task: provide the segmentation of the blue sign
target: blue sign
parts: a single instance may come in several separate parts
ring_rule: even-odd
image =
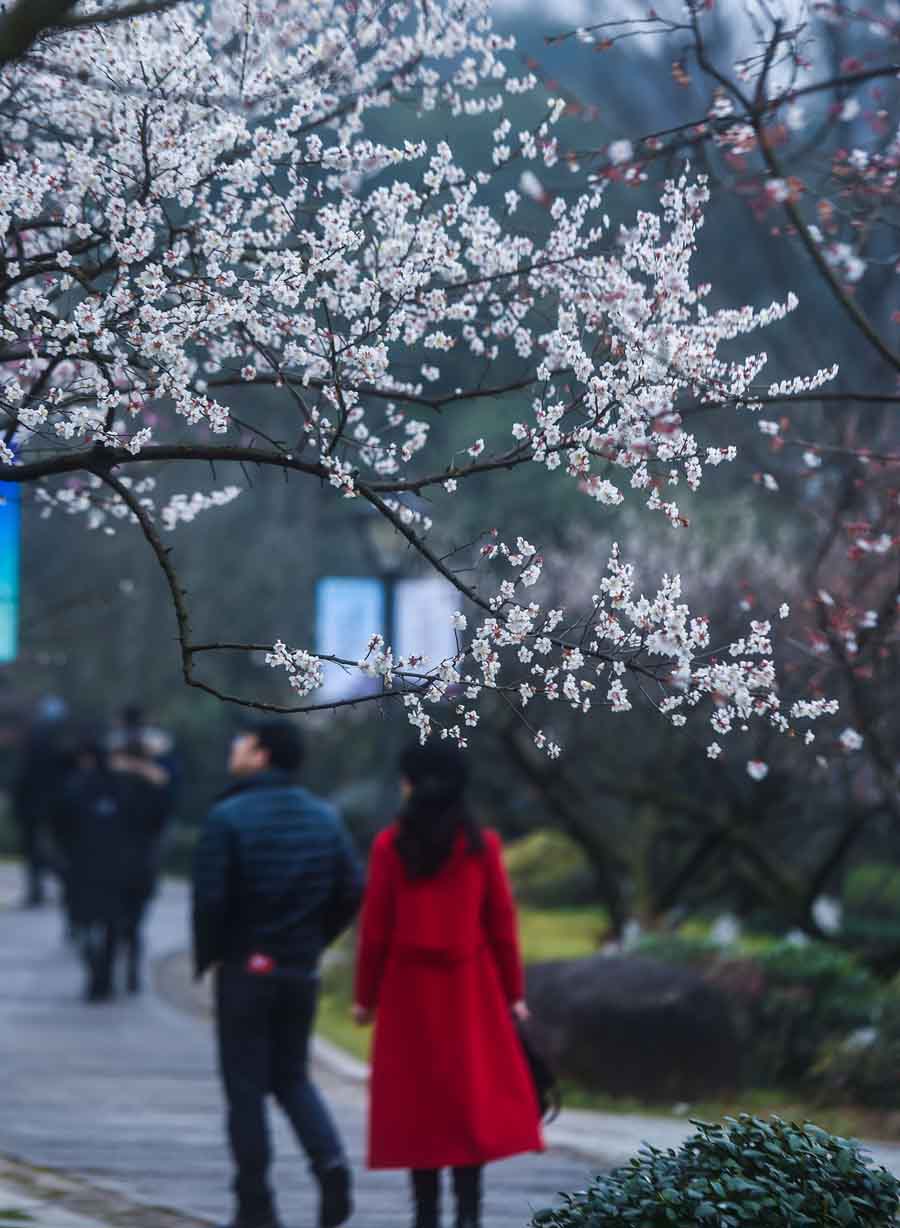
[[[326,577],[319,580],[316,589],[316,654],[335,657],[355,662],[366,656],[369,636],[384,630],[385,608],[383,585],[378,579],[363,577]],[[377,689],[374,681],[354,669],[348,670],[329,663],[324,669],[323,687],[313,695],[316,701],[356,698]]]
[[[20,551],[20,487],[15,483],[0,483],[0,663],[8,663],[16,660],[18,645],[19,577]]]

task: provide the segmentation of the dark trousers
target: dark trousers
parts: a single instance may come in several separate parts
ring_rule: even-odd
[[[86,923],[80,930],[80,940],[86,975],[84,995],[87,1001],[98,1001],[110,997],[112,993],[117,941],[117,927],[113,920]]]
[[[43,825],[40,819],[30,816],[26,818],[19,818],[20,844],[24,864],[25,878],[25,902],[29,907],[41,904],[45,898],[44,878],[49,867],[44,847],[44,838]]]
[[[227,965],[219,969],[216,982],[217,1020],[220,1067],[227,1103],[229,1140],[236,1171],[234,1186],[240,1220],[252,1225],[274,1217],[274,1202],[267,1178],[271,1152],[264,1097],[271,1092],[286,1116],[313,1169],[318,1172],[344,1160],[343,1147],[331,1115],[308,1074],[308,1050],[319,985],[316,977],[277,971],[264,975],[251,974],[238,967]]]
[[[141,983],[142,925],[144,906],[140,904],[117,920],[110,919],[85,923],[70,922],[70,928],[78,935],[86,972],[85,997],[89,1002],[109,998],[114,993],[117,957],[123,950],[126,958],[126,983],[129,994],[139,992]]]
[[[452,1178],[456,1207],[456,1221],[458,1228],[477,1228],[480,1224],[482,1175],[483,1166],[464,1166],[452,1168]],[[439,1228],[440,1218],[440,1171],[436,1169],[421,1169],[410,1172],[415,1206],[415,1228]]]

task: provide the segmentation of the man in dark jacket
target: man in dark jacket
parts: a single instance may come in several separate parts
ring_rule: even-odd
[[[320,1226],[335,1228],[351,1215],[350,1175],[341,1140],[325,1103],[308,1077],[308,1045],[316,1008],[319,960],[326,946],[348,926],[358,909],[362,891],[362,871],[339,817],[329,805],[294,782],[304,754],[299,731],[286,719],[265,719],[233,739],[228,768],[235,783],[211,809],[195,855],[193,913],[196,976],[215,967],[220,1066],[228,1107],[228,1133],[234,1161],[237,1211],[231,1228],[277,1228],[278,1220],[267,1174],[271,1158],[264,1099],[271,1092],[289,1119],[320,1188]]]

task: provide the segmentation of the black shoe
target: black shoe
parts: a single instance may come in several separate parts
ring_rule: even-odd
[[[350,1218],[353,1208],[351,1193],[351,1175],[348,1167],[342,1163],[315,1172],[320,1188],[320,1211],[319,1222],[320,1228],[337,1228]]]

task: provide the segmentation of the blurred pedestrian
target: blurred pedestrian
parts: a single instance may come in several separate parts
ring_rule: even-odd
[[[131,994],[140,991],[142,920],[154,886],[160,833],[169,810],[168,777],[164,769],[139,754],[108,754],[103,736],[87,732],[79,742],[76,769],[65,790],[61,807],[61,823],[68,832],[68,870],[67,893],[70,919],[78,934],[86,971],[85,996],[88,1001],[103,1001],[113,995],[117,957],[123,952],[126,958],[126,987]]]
[[[375,1020],[370,1096],[369,1165],[373,1168],[411,1169],[416,1228],[437,1228],[439,1222],[440,1170],[452,1168],[457,1228],[476,1228],[480,1224],[482,1167],[487,1161],[542,1148],[537,1099],[514,1020],[527,1018],[515,910],[496,833],[481,829],[466,804],[466,761],[457,749],[441,744],[411,747],[400,759],[404,805],[396,823],[380,834],[373,845],[358,948],[354,1013],[359,1024]]]
[[[24,907],[38,907],[46,900],[45,878],[53,867],[52,838],[55,821],[55,808],[71,764],[65,739],[68,711],[65,701],[57,695],[47,695],[39,703],[34,721],[26,735],[18,770],[12,788],[13,812],[19,831],[25,876]]]
[[[124,752],[154,761],[168,773],[170,797],[174,806],[181,781],[181,759],[172,733],[149,720],[142,706],[132,702],[122,708],[111,728],[107,742],[110,753]]]
[[[194,943],[196,975],[215,967],[219,1060],[228,1109],[228,1133],[235,1169],[236,1212],[231,1228],[272,1228],[279,1223],[268,1175],[271,1155],[264,1098],[271,1093],[288,1118],[320,1189],[319,1223],[324,1228],[337,1228],[351,1213],[351,1180],[344,1149],[333,1119],[308,1073],[308,1050],[318,994],[318,965],[324,949],[348,926],[358,909],[362,886],[361,868],[338,815],[327,803],[295,783],[304,753],[299,730],[287,719],[270,718],[252,724],[232,741],[228,767],[234,782],[211,811],[198,843],[194,868]]]
[[[181,765],[174,738],[169,732],[149,722],[143,709],[137,703],[124,706],[106,737],[111,769],[135,772],[152,784],[164,784],[166,808],[155,828],[152,841],[147,848],[147,859],[143,867],[145,904],[154,894],[162,866],[167,832],[170,826],[181,777]],[[134,937],[139,949],[140,943],[140,926]]]

